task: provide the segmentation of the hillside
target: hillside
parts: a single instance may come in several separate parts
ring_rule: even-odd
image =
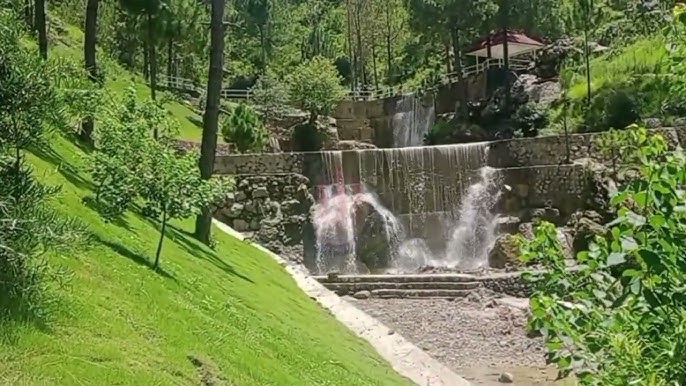
[[[51,268],[65,270],[67,281],[51,283],[54,299],[48,324],[0,324],[0,384],[27,385],[74,384],[170,385],[175,384],[237,385],[401,385],[410,383],[398,375],[367,345],[302,293],[284,269],[261,251],[215,229],[216,245],[211,250],[190,237],[192,222],[175,222],[168,228],[159,275],[148,268],[158,237],[157,225],[136,212],[127,212],[120,222],[107,223],[82,200],[92,194],[92,182],[84,171],[84,150],[56,133],[49,138],[50,149],[28,154],[28,160],[39,180],[46,184],[63,186],[53,205],[60,212],[77,217],[88,226],[93,239],[87,246],[75,246],[75,252],[48,255]],[[107,91],[120,94],[130,79],[134,80],[142,98],[149,92],[139,79],[109,61]],[[54,56],[77,56],[80,31],[68,27],[66,36],[50,53]],[[192,111],[182,103],[174,102],[167,107],[184,125],[186,135],[200,130],[189,125]]]
[[[60,290],[55,319],[46,329],[35,326],[3,326],[0,330],[0,384],[197,384],[201,377],[215,377],[230,385],[396,385],[407,384],[373,353],[373,349],[358,339],[302,293],[282,267],[254,247],[215,230],[217,245],[212,251],[189,237],[190,223],[175,223],[169,232],[162,259],[163,274],[154,274],[146,264],[154,250],[157,233],[156,226],[136,213],[128,213],[120,224],[104,224],[98,214],[80,202],[83,197],[90,195],[91,182],[81,172],[80,149],[58,137],[52,139],[54,153],[31,155],[29,160],[44,183],[63,185],[63,190],[54,205],[60,210],[77,216],[88,225],[95,239],[91,247],[72,255],[53,256],[51,262],[69,270],[71,278]]]

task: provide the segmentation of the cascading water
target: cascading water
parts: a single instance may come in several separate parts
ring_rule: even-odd
[[[435,113],[435,109],[432,102],[424,101],[419,97],[414,94],[401,95],[396,103],[395,112],[392,117],[391,124],[394,133],[393,144],[394,148],[400,148],[414,146],[419,146],[423,144],[424,135],[428,133],[434,122]]]
[[[493,211],[501,192],[497,183],[497,174],[495,169],[483,166],[480,170],[480,177],[477,183],[470,185],[458,211],[458,223],[453,227],[447,245],[445,255],[443,260],[447,266],[468,270],[479,269],[488,266],[488,254],[496,239],[497,215]]]
[[[472,270],[484,267],[488,262],[488,253],[494,242],[497,216],[492,212],[500,194],[496,170],[485,166],[487,158],[487,146],[482,143],[475,144],[393,149],[365,150],[347,153],[346,157],[354,157],[350,164],[346,160],[346,166],[357,165],[360,181],[346,181],[343,177],[343,156],[341,152],[327,152],[324,156],[327,185],[318,188],[318,198],[313,210],[312,217],[315,230],[317,254],[316,259],[319,273],[334,271],[345,273],[361,273],[377,267],[366,266],[359,243],[361,237],[365,240],[369,231],[366,225],[369,213],[382,224],[377,233],[383,233],[382,241],[387,245],[384,269],[388,272],[415,272],[424,266],[443,267],[459,270]],[[442,252],[432,249],[424,238],[413,235],[412,214],[407,228],[394,213],[383,205],[377,195],[366,187],[367,178],[376,190],[381,191],[393,211],[408,211],[420,216],[426,212],[449,213]],[[479,180],[468,186],[455,176],[461,171],[479,170]]]
[[[402,226],[394,215],[380,203],[375,195],[362,187],[361,191],[355,192],[350,188],[339,184],[323,187],[321,198],[313,208],[312,216],[315,227],[316,244],[317,252],[316,261],[318,273],[324,273],[333,270],[345,273],[356,273],[370,270],[357,258],[356,237],[356,221],[360,216],[361,209],[367,206],[381,217],[382,228],[387,245],[396,246],[403,237],[404,232]]]

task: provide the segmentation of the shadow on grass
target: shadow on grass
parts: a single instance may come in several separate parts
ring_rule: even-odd
[[[100,216],[102,220],[109,223],[113,225],[127,230],[131,232],[133,229],[123,215],[114,216],[108,214],[106,206],[99,202],[95,200],[95,196],[85,196],[81,201],[86,207],[94,211]]]
[[[57,171],[72,184],[82,189],[86,189],[93,190],[93,184],[89,181],[80,176],[78,168],[65,160],[51,148],[47,146],[41,146],[30,149],[33,154],[42,160],[56,166]],[[87,152],[87,148],[83,145],[77,143],[77,146]]]
[[[254,284],[254,281],[248,277],[237,272],[233,266],[229,264],[219,257],[212,251],[208,251],[207,247],[202,244],[193,237],[189,232],[172,225],[168,225],[168,235],[173,236],[173,240],[175,241],[189,253],[200,259],[207,261],[226,273],[237,277]]]
[[[203,123],[201,119],[196,118],[195,116],[189,115],[185,117],[187,120],[199,128],[201,128],[203,127]]]
[[[34,299],[29,302],[7,296],[0,300],[0,344],[12,345],[17,344],[20,337],[22,328],[26,327],[37,330],[44,333],[51,333],[51,329],[49,325],[49,318],[53,310],[50,306],[53,304],[52,299],[44,298],[44,296],[53,296],[49,293],[41,294],[41,299]]]
[[[119,243],[104,239],[100,237],[96,236],[98,242],[125,257],[129,259],[135,263],[150,269],[150,270],[163,277],[177,282],[177,279],[159,266],[157,270],[153,270],[153,263],[144,254],[130,249],[124,245]]]

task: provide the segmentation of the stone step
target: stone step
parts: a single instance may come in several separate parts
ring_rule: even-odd
[[[481,284],[478,282],[369,282],[353,283],[323,283],[326,288],[339,294],[352,293],[359,291],[370,291],[387,289],[404,290],[468,290],[478,288]]]
[[[478,281],[482,278],[476,275],[451,273],[449,274],[401,274],[397,275],[381,274],[359,275],[341,275],[319,276],[314,276],[315,279],[321,283],[362,283],[385,282],[401,283],[418,282],[469,282]]]
[[[468,290],[431,289],[414,289],[410,290],[396,289],[379,289],[371,291],[371,297],[374,298],[459,298],[467,296],[472,291]]]

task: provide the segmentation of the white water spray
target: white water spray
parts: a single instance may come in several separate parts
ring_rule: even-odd
[[[449,230],[445,236],[443,252],[432,251],[426,240],[412,236],[393,213],[381,204],[377,196],[368,190],[363,183],[345,185],[341,152],[330,152],[325,155],[326,176],[330,185],[319,187],[319,197],[312,214],[317,249],[316,266],[318,273],[337,271],[343,273],[363,273],[372,268],[383,268],[390,272],[415,272],[425,266],[442,267],[459,270],[475,270],[487,266],[489,252],[495,241],[497,217],[492,211],[500,196],[496,169],[483,166],[487,158],[487,148],[481,144],[470,144],[424,148],[386,149],[374,152],[358,152],[361,161],[371,159],[374,165],[378,165],[378,161],[368,155],[380,156],[383,164],[388,165],[389,174],[382,179],[384,192],[396,192],[400,189],[410,207],[420,214],[427,199],[435,210],[439,208],[453,213],[445,225]],[[360,261],[358,253],[361,246],[355,244],[358,233],[364,228],[365,213],[372,211],[382,223],[381,229],[388,247],[389,259],[384,267],[367,267]],[[449,186],[441,179],[452,174],[459,167],[463,170],[479,169],[479,179],[460,194],[459,186]],[[439,181],[450,190],[443,189],[439,193],[436,185]],[[361,176],[366,175],[363,162],[359,162]],[[441,156],[441,163],[434,162],[434,156]],[[391,200],[393,208],[398,205]],[[415,178],[418,171],[421,178]],[[457,195],[463,197],[458,202]]]

